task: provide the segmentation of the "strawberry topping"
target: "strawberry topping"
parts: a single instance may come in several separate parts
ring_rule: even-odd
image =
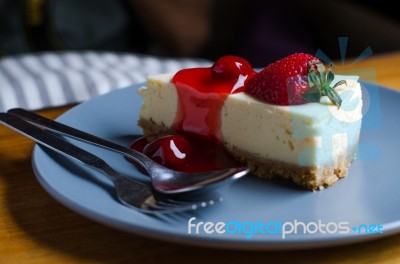
[[[319,102],[320,98],[325,95],[329,97],[332,102],[339,107],[341,102],[340,98],[334,90],[336,84],[333,88],[329,85],[333,80],[333,73],[330,71],[326,74],[322,63],[315,57],[309,54],[299,53],[295,53],[266,66],[261,72],[249,80],[246,85],[246,92],[251,95],[272,104],[283,105],[294,105],[303,104],[309,102]]]

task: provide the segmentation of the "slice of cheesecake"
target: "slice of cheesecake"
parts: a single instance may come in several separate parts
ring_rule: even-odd
[[[327,96],[323,96],[319,102],[283,106],[268,103],[244,92],[230,94],[223,98],[221,106],[218,111],[219,129],[218,137],[236,159],[248,166],[253,174],[266,179],[279,178],[289,179],[299,185],[312,190],[320,189],[333,184],[339,179],[347,175],[348,169],[355,156],[358,144],[362,117],[362,109],[361,89],[356,77],[336,76],[334,81],[346,80],[335,89],[341,98],[341,108],[331,102]],[[138,123],[146,137],[175,129],[181,106],[179,89],[173,82],[174,75],[168,74],[148,76],[146,87],[140,88],[139,93],[143,98],[143,102]]]

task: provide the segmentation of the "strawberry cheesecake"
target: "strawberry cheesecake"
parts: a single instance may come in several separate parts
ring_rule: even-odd
[[[362,106],[361,89],[356,77],[334,76],[330,69],[326,70],[318,59],[308,54],[298,53],[284,58],[267,66],[259,72],[255,72],[249,63],[242,58],[234,56],[226,56],[219,59],[210,68],[198,68],[184,69],[174,74],[163,74],[148,77],[146,87],[141,88],[139,92],[143,99],[138,123],[147,139],[162,134],[195,135],[224,146],[235,160],[249,167],[253,175],[267,179],[287,179],[307,189],[318,190],[333,184],[339,179],[347,175],[349,167],[355,157],[358,144],[362,117]],[[179,151],[179,144],[173,144],[179,155],[184,156],[184,151]]]

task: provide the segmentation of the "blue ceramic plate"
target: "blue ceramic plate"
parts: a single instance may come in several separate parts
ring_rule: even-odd
[[[400,228],[400,167],[399,156],[400,142],[398,134],[400,130],[400,93],[371,84],[363,83],[364,117],[358,159],[351,167],[348,176],[330,188],[316,192],[304,190],[287,183],[265,181],[252,177],[246,177],[221,192],[225,200],[220,204],[194,212],[158,217],[141,214],[118,203],[113,194],[111,185],[103,175],[91,169],[72,162],[56,154],[35,146],[33,153],[33,167],[38,179],[43,186],[55,199],[76,212],[98,222],[133,233],[164,240],[213,247],[245,249],[293,249],[337,245],[381,238],[399,232]],[[141,132],[136,123],[141,102],[137,92],[139,85],[134,85],[93,99],[81,104],[62,115],[58,120],[74,127],[126,145]],[[93,151],[106,160],[115,168],[123,173],[139,179],[146,180],[137,170],[120,155],[79,143],[89,151]]]

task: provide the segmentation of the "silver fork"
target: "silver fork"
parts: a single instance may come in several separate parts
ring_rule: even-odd
[[[113,182],[117,197],[122,204],[139,211],[146,213],[164,213],[177,212],[191,210],[212,205],[216,202],[216,200],[200,201],[198,200],[194,201],[179,199],[169,195],[162,194],[153,189],[151,185],[137,181],[131,178],[121,175],[102,159],[64,140],[55,136],[48,132],[35,126],[20,118],[6,113],[0,113],[0,122],[19,133],[35,141],[41,145],[53,150],[83,164],[98,170],[107,176]]]
[[[248,168],[241,166],[214,171],[195,173],[189,173],[172,170],[157,163],[143,154],[134,150],[88,133],[55,121],[46,118],[29,111],[19,108],[7,110],[7,113],[17,116],[34,124],[61,135],[71,137],[78,140],[122,154],[129,158],[134,160],[147,171],[152,180],[153,187],[158,191],[167,194],[177,194],[188,193],[199,190],[203,192],[223,186],[227,186],[245,175],[249,172]]]

